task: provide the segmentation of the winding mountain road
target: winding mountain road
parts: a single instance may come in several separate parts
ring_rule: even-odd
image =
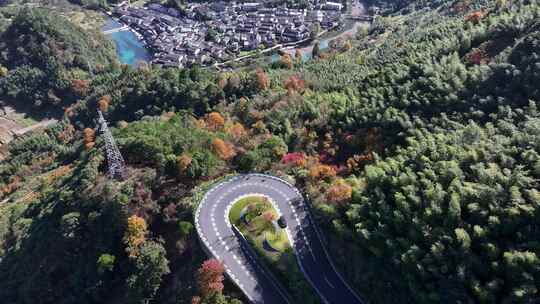
[[[245,246],[242,238],[229,222],[229,211],[233,204],[243,197],[254,195],[260,195],[268,198],[280,215],[284,216],[288,224],[287,233],[293,245],[302,272],[324,302],[328,304],[363,304],[363,302],[345,282],[333,265],[321,241],[320,236],[309,214],[308,208],[300,192],[292,185],[276,177],[259,174],[247,174],[236,176],[218,184],[207,192],[196,211],[195,218],[196,228],[200,238],[209,254],[221,261],[224,265],[227,274],[232,280],[243,292],[252,303],[259,304],[272,304],[291,303],[283,289],[275,279],[265,271]]]

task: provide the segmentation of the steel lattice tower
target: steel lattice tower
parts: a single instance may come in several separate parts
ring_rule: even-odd
[[[110,178],[114,178],[123,179],[125,172],[125,163],[123,158],[116,144],[113,136],[109,129],[106,121],[101,111],[98,110],[98,124],[100,133],[103,135],[105,142],[105,150],[107,158],[108,168],[108,173]]]

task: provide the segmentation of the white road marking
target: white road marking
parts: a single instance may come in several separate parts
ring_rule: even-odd
[[[325,275],[324,278],[327,283],[330,287],[335,288],[334,285],[331,284],[331,283]]]

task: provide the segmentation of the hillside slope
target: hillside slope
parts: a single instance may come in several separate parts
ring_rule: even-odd
[[[86,96],[90,88],[93,75],[101,73],[105,70],[113,68],[112,63],[116,62],[116,57],[113,44],[99,33],[85,31],[47,9],[29,9],[25,8],[20,11],[0,38],[0,63],[5,70],[0,86],[0,93],[5,101],[16,107],[33,110],[37,113],[44,110],[60,109]]]

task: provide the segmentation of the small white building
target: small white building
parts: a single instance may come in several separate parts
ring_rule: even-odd
[[[327,10],[342,10],[343,6],[343,4],[337,2],[333,2],[327,1],[323,6],[324,9]]]

